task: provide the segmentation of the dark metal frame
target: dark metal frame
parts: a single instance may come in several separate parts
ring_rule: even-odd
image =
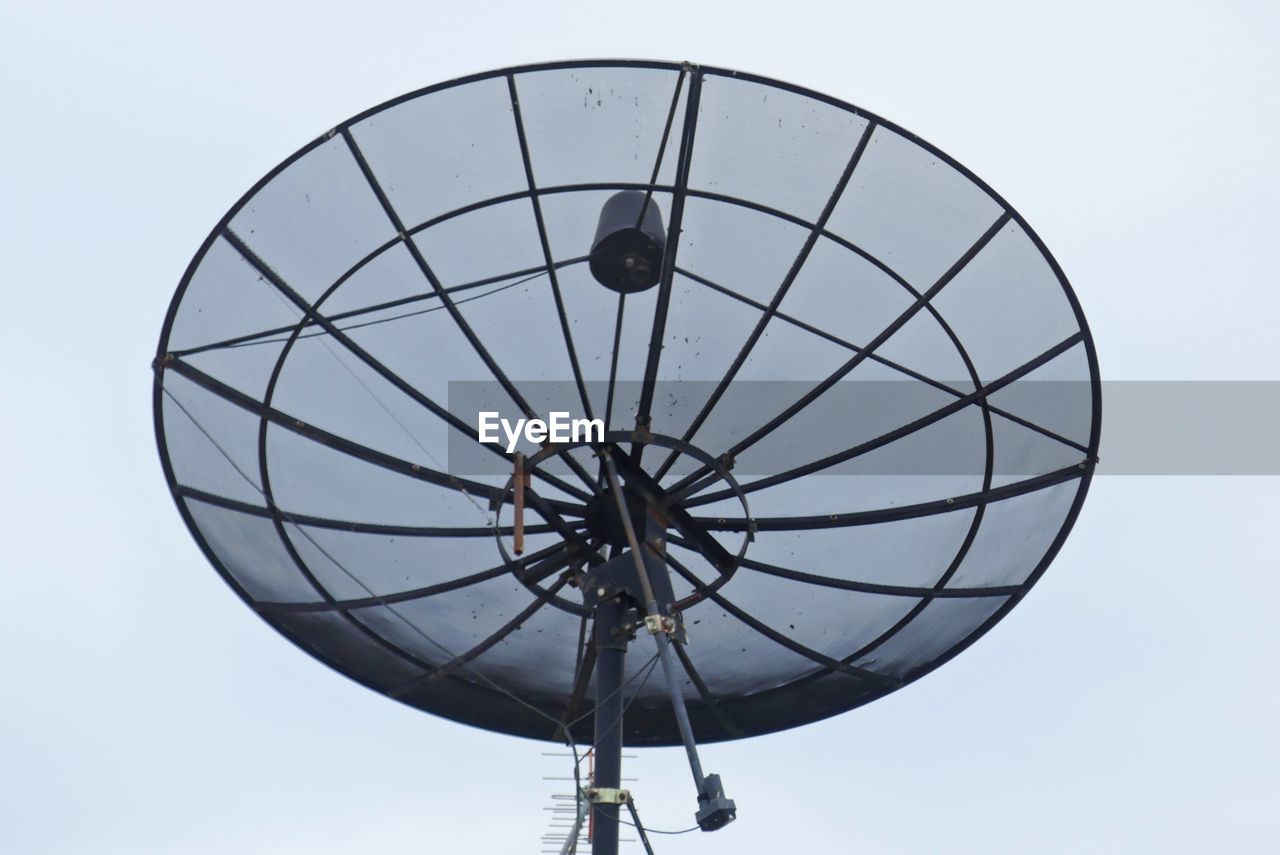
[[[411,92],[359,114],[295,153],[252,186],[219,222],[190,263],[167,312],[157,352],[154,392],[155,429],[162,465],[180,513],[206,557],[238,595],[287,637],[325,661],[330,661],[272,617],[290,611],[336,611],[380,647],[422,669],[428,680],[439,668],[394,645],[352,616],[351,610],[366,605],[404,601],[477,582],[513,570],[510,562],[443,585],[358,600],[337,601],[312,577],[284,529],[285,523],[313,526],[329,526],[361,530],[356,523],[299,516],[276,508],[272,500],[265,448],[268,425],[273,424],[340,451],[415,478],[454,488],[463,482],[453,476],[423,468],[306,425],[269,406],[272,392],[289,347],[305,331],[318,327],[364,359],[334,322],[389,308],[391,304],[363,308],[328,317],[319,314],[322,301],[373,258],[402,242],[414,252],[412,235],[455,216],[502,202],[529,197],[536,211],[546,266],[444,289],[431,273],[425,259],[414,253],[433,290],[420,299],[436,299],[449,310],[500,382],[506,378],[453,307],[452,294],[468,288],[501,282],[521,276],[547,275],[552,281],[575,376],[587,406],[585,391],[555,280],[555,271],[583,259],[553,262],[540,214],[539,198],[545,194],[600,189],[632,189],[673,194],[670,264],[664,266],[662,283],[669,295],[671,278],[677,273],[740,300],[755,303],[730,290],[677,267],[675,249],[679,241],[679,223],[675,213],[688,195],[751,208],[809,229],[810,233],[782,288],[768,306],[755,305],[763,311],[761,327],[775,317],[828,339],[854,352],[850,362],[829,382],[833,383],[866,358],[901,369],[873,352],[892,330],[862,348],[806,325],[777,311],[783,293],[818,238],[828,238],[867,259],[915,295],[912,311],[931,311],[954,343],[971,375],[975,390],[968,394],[911,371],[906,373],[959,396],[946,409],[952,413],[972,404],[982,411],[987,437],[987,461],[982,491],[948,500],[898,508],[821,516],[762,519],[700,520],[706,527],[729,531],[748,530],[753,523],[763,528],[801,528],[869,524],[914,516],[976,508],[970,530],[947,571],[932,589],[847,583],[742,559],[740,566],[806,583],[920,598],[920,602],[910,613],[878,639],[843,660],[814,661],[821,667],[793,683],[741,699],[716,698],[709,692],[685,652],[677,648],[681,661],[704,701],[704,708],[690,710],[700,741],[706,742],[781,729],[838,713],[878,697],[901,684],[921,677],[970,645],[1009,611],[1032,588],[1059,550],[1078,515],[1095,469],[1100,432],[1101,410],[1098,364],[1092,337],[1078,301],[1058,264],[1031,227],[986,183],[937,148],[892,123],[826,95],[754,75],[712,67],[649,61],[600,60],[538,64],[477,74]],[[989,405],[987,395],[1016,378],[1007,376],[983,385],[958,339],[928,302],[968,259],[962,259],[943,279],[921,294],[875,257],[825,229],[825,222],[840,192],[838,187],[816,223],[809,223],[796,216],[751,201],[687,188],[689,142],[696,130],[696,91],[706,76],[731,77],[809,97],[866,118],[869,122],[840,182],[846,182],[856,166],[858,156],[875,127],[883,127],[907,137],[961,173],[999,204],[1004,212],[985,239],[1007,223],[1016,223],[1030,238],[1051,267],[1070,304],[1080,332],[1053,350],[1059,352],[1077,344],[1084,348],[1092,383],[1092,419],[1088,442],[1083,446]],[[519,115],[517,77],[526,72],[582,67],[625,67],[676,71],[678,87],[688,76],[689,84],[681,151],[684,162],[678,169],[675,186],[657,185],[657,164],[649,184],[586,184],[537,188]],[[406,229],[397,217],[355,145],[349,129],[362,120],[388,108],[432,92],[482,80],[506,77],[511,94],[529,186],[527,191],[476,202]],[[294,293],[230,231],[229,222],[258,191],[288,166],[340,133],[344,137],[399,233],[397,237],[376,248],[338,279],[315,304],[308,304]],[[263,482],[264,508],[204,494],[177,483],[164,440],[163,381],[165,370],[174,370],[206,389],[260,416],[259,451],[259,473]],[[180,304],[194,272],[214,242],[220,238],[230,240],[247,260],[300,308],[304,317],[296,327],[267,330],[256,336],[241,336],[242,342],[222,342],[177,353],[168,351],[168,336]],[[954,589],[946,587],[977,533],[986,503],[1078,478],[1078,489],[1061,528],[1040,561],[1021,585],[981,589]],[[281,540],[302,574],[316,589],[322,601],[312,604],[267,603],[254,600],[223,568],[196,525],[185,503],[189,500],[204,501],[271,519]],[[863,672],[850,664],[900,630],[934,598],[955,596],[1008,597],[1004,604],[960,642],[898,680]],[[1083,452],[1079,466],[998,488],[991,488],[992,462],[991,413],[1017,421]],[[262,402],[234,391],[190,365],[181,358],[215,346],[242,343],[288,332],[290,336],[272,375],[270,390]],[[412,701],[416,706],[466,721],[461,712],[472,699],[504,709],[483,725],[543,739],[548,736],[546,725],[515,705],[501,692],[447,671],[439,676],[442,692],[448,685],[457,696],[427,703],[417,696]],[[492,533],[489,529],[427,528],[365,525],[363,529],[371,532],[398,531],[419,536],[475,536]],[[648,715],[640,707],[631,718],[652,730],[639,744],[676,744],[675,733],[660,726],[660,716]],[[651,402],[661,341],[662,318],[655,317],[653,340],[659,345],[651,350],[643,390]],[[587,494],[541,470],[534,476],[582,500]],[[581,524],[567,524],[562,519],[526,530],[555,531],[576,537]],[[690,572],[690,583],[700,595],[736,606]],[[402,390],[452,425],[451,415],[410,388]],[[851,674],[862,687],[859,691],[830,690],[830,677],[847,680]],[[554,513],[574,515],[574,505],[544,500]],[[524,561],[558,559],[558,547],[525,557]],[[596,488],[599,481],[571,463],[571,467],[589,489]],[[471,484],[477,495],[492,496],[494,491],[485,485]],[[796,406],[769,422],[775,427],[795,412]],[[774,641],[794,648],[795,642],[778,633]],[[773,632],[743,613],[748,625]],[[404,382],[390,372],[383,377],[394,384]],[[692,500],[690,504],[713,500],[715,493]],[[670,110],[673,117],[680,92],[677,87]],[[531,699],[525,706],[546,703],[549,699]],[[457,658],[478,656],[484,650],[467,652]],[[611,410],[614,371],[611,373],[609,410]],[[623,301],[619,300],[618,329],[621,325]],[[566,721],[571,713],[572,702],[562,712]],[[665,131],[658,157],[667,148]],[[377,372],[376,360],[364,360]],[[757,439],[765,433],[763,428],[751,435]],[[697,477],[691,476],[680,483],[691,484]],[[416,302],[418,298],[409,298],[396,303]],[[856,448],[845,452],[850,456],[859,452]],[[496,637],[485,641],[491,645]]]
[[[724,586],[734,574],[746,553],[754,528],[745,491],[730,471],[707,453],[677,439],[659,434],[643,434],[639,432],[611,431],[603,436],[603,447],[629,441],[634,448],[652,445],[683,455],[713,470],[715,481],[725,481],[728,495],[738,499],[744,514],[743,537],[736,555],[730,555],[708,534],[712,530],[727,530],[717,521],[692,517],[679,505],[669,509],[674,527],[689,538],[690,547],[706,556],[717,573],[717,578],[700,590],[676,602],[676,609],[684,610],[705,599],[708,592],[713,592]],[[514,503],[515,480],[514,475],[492,498],[498,513],[492,532],[500,555],[516,577],[539,598],[548,592],[538,584],[546,575],[532,576],[524,570],[531,557],[515,557],[507,551],[504,538],[513,528],[501,525],[500,507]],[[581,441],[548,446],[523,462],[528,472],[536,471],[546,461],[566,456],[575,449],[590,447],[598,451],[602,444]],[[619,456],[615,460],[626,472],[629,486],[649,492],[651,496],[663,491],[635,462]],[[578,558],[596,563],[598,544],[589,544],[583,536],[566,537],[566,545],[577,547]],[[592,609],[559,596],[548,601],[565,611],[584,617],[591,615]],[[551,503],[529,490],[526,497],[545,518],[556,511]],[[584,516],[586,507],[569,508],[565,511],[574,516]],[[562,530],[554,523],[549,526],[539,526],[538,530]],[[658,499],[651,499],[652,504],[659,504]],[[526,533],[534,529],[526,525]]]

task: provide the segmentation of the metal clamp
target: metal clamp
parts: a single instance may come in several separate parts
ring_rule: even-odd
[[[608,788],[590,788],[585,791],[588,800],[595,804],[606,804],[619,805],[631,803],[631,795],[628,789]]]
[[[663,634],[672,635],[676,632],[677,626],[675,620],[671,617],[658,614],[649,614],[644,617],[644,623],[651,634],[656,635]]]

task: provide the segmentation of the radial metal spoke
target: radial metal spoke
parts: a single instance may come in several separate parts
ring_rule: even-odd
[[[718,605],[725,611],[761,635],[826,669],[860,679],[877,686],[894,685],[900,684],[895,678],[835,660],[788,637],[744,611],[708,586],[669,553],[663,556],[671,567],[705,597]]]
[[[525,561],[540,561],[546,559],[562,558],[567,565],[569,558],[565,543],[558,543],[527,556],[521,561],[504,563],[491,568],[437,584],[394,593],[317,603],[260,601],[253,604],[255,610],[265,613],[305,613],[343,611],[428,599],[434,596],[458,590],[512,573]]]
[[[512,535],[512,526],[489,527],[485,526],[423,526],[371,523],[303,514],[278,508],[274,505],[260,506],[233,499],[185,485],[177,485],[174,490],[176,495],[246,514],[267,518],[278,512],[286,517],[289,522],[298,526],[347,532],[398,537],[447,538],[490,538],[500,535]],[[567,531],[576,535],[579,528],[584,527],[585,523],[577,523],[563,527],[550,524],[525,525],[526,534],[563,533]]]
[[[794,403],[730,448],[728,454],[736,457],[801,411],[864,361],[923,308],[964,269],[967,265],[1010,221],[1012,215],[1006,210],[941,278],[878,334],[868,345]],[[677,484],[676,489],[695,481],[708,471],[704,465]]]
[[[612,348],[609,379],[606,399],[605,426],[606,433],[613,429],[612,417],[622,332],[623,326],[626,297],[626,293],[620,293],[618,297],[618,304]]]
[[[593,566],[603,563],[604,559],[601,558],[586,538],[576,532],[575,528],[563,519],[552,502],[547,500],[532,489],[527,489],[527,500],[540,515],[558,531],[577,555]]]
[[[561,717],[561,728],[571,728],[575,722],[577,713],[584,700],[592,678],[596,661],[596,647],[594,643],[587,643],[578,661],[578,665],[572,690]],[[552,736],[560,736],[563,731],[558,731]],[[583,615],[584,623],[588,619]]]
[[[709,416],[749,356],[793,284],[816,244],[864,153],[876,126],[875,121],[868,121],[818,218],[810,228],[806,239],[768,305],[717,385],[686,430],[682,438],[687,443]],[[673,451],[654,475],[660,481],[678,457]]]
[[[505,203],[533,197],[579,192],[631,190],[672,193],[675,186],[652,183],[625,182],[595,182],[559,185],[502,194],[457,208],[413,226],[372,251],[343,273],[334,285],[341,284],[384,252],[400,244],[402,240],[420,233],[436,225],[467,213]],[[726,194],[686,187],[685,195],[719,202],[759,212],[811,230],[815,224],[800,217],[770,206]],[[905,287],[917,294],[901,277],[873,255],[840,235],[824,230],[822,236],[859,255]],[[242,338],[253,338],[277,332],[287,332],[293,326],[272,330],[266,330],[175,352],[185,355],[235,343]],[[486,279],[442,289],[448,293],[489,283]],[[556,263],[557,269],[585,261],[584,257]],[[433,290],[413,299],[434,299],[439,295]],[[346,312],[331,316],[331,320],[346,318]],[[316,325],[308,317],[301,322],[307,326]],[[528,269],[530,273],[545,269],[540,266]],[[730,291],[737,299],[750,299]],[[382,306],[372,306],[367,309],[372,312]],[[519,270],[507,276],[521,275]]]
[[[539,610],[547,604],[568,581],[568,576],[559,579],[550,587],[537,596],[528,606],[492,634],[468,650],[440,666],[430,673],[401,685],[387,692],[394,697],[399,697],[422,683],[436,680],[449,675],[468,664],[489,650],[513,632],[517,630]]]
[[[663,256],[648,354],[637,414],[637,424],[647,427],[650,422],[654,389],[664,340],[676,260],[680,239],[702,84],[702,73],[695,69],[691,75],[676,169],[676,182],[673,192],[666,244]],[[632,451],[638,461],[642,452],[642,446],[636,444]]]
[[[694,517],[693,522],[711,531],[745,531],[751,528],[757,531],[791,531],[871,525],[958,511],[1025,494],[1083,477],[1088,465],[1082,462],[1041,475],[977,492],[933,501],[865,511],[786,517],[754,517],[749,521],[743,518],[716,518]]]
[[[537,418],[537,414],[502,370],[464,317],[431,268],[415,241],[406,237],[404,244],[424,277],[428,281],[451,316],[454,322],[498,383],[529,419]],[[349,130],[343,130],[342,135],[370,188],[374,193],[395,230],[405,236],[405,227]],[[565,462],[588,487],[594,488],[594,482],[587,472],[571,456],[565,455]],[[552,264],[548,256],[547,265]]]
[[[223,236],[272,285],[362,362],[406,395],[486,450],[510,462],[513,458],[497,446],[479,443],[473,427],[463,422],[388,368],[343,332],[288,285],[230,229],[226,229]],[[588,494],[544,473],[537,474],[564,491],[583,499],[590,498]]]
[[[744,557],[739,560],[739,566],[765,574],[814,586],[872,594],[912,598],[919,598],[935,596],[946,598],[983,598],[1008,596],[1024,591],[1023,585],[994,586],[944,589],[940,591],[933,587],[894,585],[837,578],[799,571]],[[668,537],[670,543],[692,551],[697,548],[676,534]]]
[[[653,189],[656,185],[663,161],[685,79],[688,74],[688,67],[682,67],[677,75],[676,81],[664,126],[658,145],[653,167],[650,177],[650,188],[645,190],[645,199],[637,219],[636,228],[642,225],[644,216],[652,197]]]
[[[1055,358],[1081,341],[1082,333],[1077,332],[1053,347],[998,379],[990,382],[942,407],[897,428],[847,449],[776,474],[753,481],[743,486],[743,491],[749,493],[794,480],[805,475],[812,474],[873,451],[919,431],[946,418],[1002,389]],[[733,495],[729,490],[700,496],[686,503],[690,507],[708,503]],[[684,481],[670,488],[670,492],[678,492]]]
[[[704,525],[690,516],[681,503],[668,501],[669,494],[631,458],[624,454],[615,444],[609,447],[611,458],[618,469],[624,476],[628,487],[639,491],[653,507],[660,508],[669,519],[670,525],[690,540],[705,559],[722,574],[731,573],[736,566],[737,557],[731,554],[712,536]]]
[[[905,376],[957,397],[965,395],[966,391],[909,368],[878,353],[871,353],[867,358]],[[1087,446],[988,402],[990,412],[1083,453],[1089,452]],[[859,353],[866,349],[783,312],[774,312],[776,318],[852,352]],[[759,310],[767,310],[765,305],[702,276],[677,267],[677,272],[694,282]]]
[[[171,370],[222,399],[301,437],[372,464],[411,478],[481,496],[492,502],[495,496],[505,496],[505,492],[499,488],[428,467],[376,450],[307,423],[287,413],[266,405],[257,399],[231,387],[180,359],[160,362],[156,370]],[[536,474],[555,486],[583,501],[589,500],[589,495],[536,469]],[[566,512],[576,515],[583,513],[581,506],[548,500],[554,506],[559,506]]]
[[[547,267],[553,296],[568,357],[586,417],[593,418],[593,412],[570,329],[570,324],[556,273],[540,199],[536,191],[536,184],[514,76],[508,74],[507,81],[510,100],[527,183],[545,263]],[[588,483],[595,483],[588,477]]]
[[[298,328],[299,324],[295,323],[228,338],[200,346],[172,351],[177,356],[188,356],[214,350],[263,343],[283,342],[287,339],[271,337],[287,335]],[[330,321],[337,323],[374,313],[436,299],[440,296],[433,290],[326,315]],[[517,279],[504,287],[510,287],[527,282],[546,272],[545,266],[538,266],[475,280],[443,289],[449,295]],[[398,245],[400,241],[398,237],[372,252],[360,263],[326,290],[330,293],[365,266],[363,262],[370,261],[385,250]],[[423,312],[438,310],[431,308],[359,324],[354,324],[340,327],[343,331],[415,316]],[[588,261],[586,255],[556,263],[557,270]],[[312,320],[305,317],[300,320],[303,330],[317,325]],[[324,334],[319,332],[299,333],[298,338]]]

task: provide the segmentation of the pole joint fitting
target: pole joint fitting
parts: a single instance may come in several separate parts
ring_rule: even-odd
[[[677,632],[677,625],[675,620],[671,617],[658,614],[649,614],[644,617],[644,623],[649,632],[654,635],[664,634],[672,637]]]
[[[630,803],[631,795],[628,789],[608,788],[589,788],[584,791],[588,800],[594,804],[613,804],[620,805]]]

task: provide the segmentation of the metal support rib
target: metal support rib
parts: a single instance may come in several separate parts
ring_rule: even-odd
[[[656,185],[665,153],[683,85],[688,69],[682,67],[678,74],[661,136],[658,145],[653,168],[650,177],[650,186]],[[640,209],[636,223],[637,229],[642,224],[645,212],[648,208],[653,192],[652,186],[645,191],[644,205]]]
[[[228,227],[222,235],[260,275],[303,312],[306,317],[323,328],[346,349],[376,373],[409,397],[473,441],[477,441],[473,426],[466,424],[388,368],[338,328],[290,286]],[[590,496],[547,473],[537,472],[538,476],[559,488],[584,499]],[[510,462],[510,456],[496,445],[480,444],[484,449]]]
[[[507,501],[505,491],[493,486],[423,466],[377,450],[308,424],[241,392],[195,368],[182,360],[175,359],[167,362],[164,366],[213,394],[246,411],[308,440],[363,461],[414,479],[453,489],[457,489],[491,501],[498,496]],[[590,498],[587,494],[550,476],[542,475],[549,482],[584,501]],[[582,515],[582,507],[547,499],[552,506],[571,514]]]
[[[302,577],[327,604],[336,602],[333,596],[311,571],[284,528],[286,522],[298,527],[297,521],[276,507],[267,466],[266,445],[267,420],[263,418],[259,420],[258,443],[258,466],[261,485],[260,490],[267,515],[284,550]],[[347,610],[340,610],[340,617],[360,634],[395,657],[429,673],[434,670],[432,665],[378,633]],[[219,562],[198,532],[197,539],[230,586],[248,603],[256,606],[257,602]],[[305,647],[312,648],[313,654],[325,661],[330,661],[328,657],[313,648],[304,637],[295,637],[286,624],[263,615],[269,622],[286,635]],[[362,582],[342,567],[341,563],[305,533],[303,529],[296,529],[336,566],[372,595],[372,591]],[[279,377],[282,361],[278,359],[268,382],[267,401]],[[179,492],[174,474],[166,461],[166,475],[175,494]],[[226,453],[197,421],[197,426],[225,456]],[[189,517],[189,508],[180,502],[183,512],[195,532],[195,527]],[[194,417],[179,402],[180,409],[195,422]],[[157,372],[157,389],[161,386]],[[249,477],[241,470],[242,477]]]
[[[812,649],[784,635],[741,609],[722,595],[712,590],[691,571],[668,553],[663,556],[669,565],[692,586],[727,612],[763,636],[811,661],[827,670],[834,671],[866,681],[874,686],[897,686],[901,683],[894,678],[841,662]]]
[[[502,370],[466,320],[429,265],[415,241],[406,237],[403,242],[421,272],[441,300],[455,323],[502,388],[530,420],[536,418],[537,414]],[[342,135],[364,178],[382,207],[391,224],[398,234],[405,235],[405,227],[349,130],[343,129]],[[594,488],[594,482],[577,461],[566,455],[565,462],[585,484]],[[549,268],[548,273],[554,279],[554,271]],[[548,255],[547,264],[552,264]]]
[[[561,718],[561,728],[552,734],[552,738],[560,738],[567,729],[571,729],[574,725],[577,712],[585,698],[595,666],[597,658],[597,654],[593,636],[590,644],[586,645],[578,666],[578,670],[572,691]]]
[[[276,511],[286,514],[292,523],[305,527],[398,537],[478,537],[491,538],[497,535],[511,535],[512,527],[419,526],[396,524],[380,524],[330,518],[298,513],[279,508],[255,505],[215,494],[189,486],[178,485],[173,488],[174,495],[191,499],[253,516],[269,517]],[[561,528],[547,524],[534,527],[526,526],[526,533],[561,533]],[[568,526],[574,533],[585,526],[585,522],[576,522]]]
[[[540,609],[547,604],[570,579],[565,574],[543,593],[518,614],[487,638],[467,651],[441,666],[437,671],[425,679],[436,679],[449,674],[483,654],[520,627]]]
[[[964,396],[966,392],[949,384],[923,374],[877,353],[871,353],[869,359],[898,373],[956,397]],[[1084,453],[1088,452],[1087,446],[1019,416],[1009,411],[988,403],[990,412],[1019,425]],[[857,353],[866,349],[781,311],[773,313],[777,319],[821,338],[844,349]],[[691,271],[677,267],[677,272],[689,280],[730,298],[761,311],[768,310],[766,305]]]
[[[514,200],[558,193],[627,189],[671,192],[675,188],[656,184],[615,183],[556,186],[500,195],[443,214],[408,229],[404,236],[411,236],[438,223],[471,211]],[[814,223],[771,207],[729,195],[700,190],[687,189],[684,195],[721,202],[758,211],[811,230]],[[822,236],[859,255],[918,298],[919,293],[879,259],[841,236],[824,230]],[[682,275],[758,308],[768,308],[744,296],[681,268]],[[992,412],[998,412],[1022,425],[1073,447],[1080,447],[1076,443],[1008,413],[992,408]],[[855,351],[864,350],[778,312],[776,316],[802,327],[839,345]],[[399,237],[376,249],[341,276],[335,286],[345,280],[379,254],[400,242]],[[946,384],[911,371],[908,376],[939,388],[944,388]],[[906,374],[907,370],[871,353],[867,357]],[[236,340],[229,340],[178,352],[184,354],[213,348]],[[254,338],[272,331],[264,331],[239,338]],[[556,263],[558,268],[583,259]],[[313,325],[315,321],[304,317],[303,325]],[[445,291],[451,292],[466,286],[456,286]],[[434,290],[428,297],[436,296]],[[345,317],[347,313],[333,317]]]
[[[743,487],[743,492],[753,492],[823,470],[875,450],[936,423],[978,401],[983,400],[1057,357],[1082,341],[1082,333],[1077,332],[1033,359],[966,395],[911,422],[847,449],[774,475],[758,479]],[[730,494],[722,491],[699,497],[687,504],[694,505],[712,502],[719,498],[727,498]],[[807,396],[787,410],[793,413],[813,399]],[[672,492],[678,491],[683,485],[683,481],[671,488]],[[774,421],[779,423],[786,420],[778,416]],[[744,446],[745,440],[734,447]]]
[[[761,573],[814,586],[887,596],[918,598],[940,596],[946,598],[981,598],[1006,597],[1023,591],[1023,585],[1011,585],[947,589],[941,592],[931,587],[882,584],[836,578],[799,571],[743,557],[739,563],[741,567],[757,571]],[[696,552],[696,548],[677,536],[669,536],[669,543]]]
[[[666,247],[663,258],[648,355],[637,415],[637,424],[647,427],[651,418],[651,409],[663,342],[681,230],[702,82],[702,73],[695,68],[691,75],[676,171],[676,182],[673,191],[672,208],[669,220]],[[633,455],[639,459],[643,446],[637,444],[633,449]]]
[[[810,255],[863,155],[876,126],[876,122],[868,121],[844,169],[817,219],[810,229],[805,241],[767,307],[724,375],[686,430],[683,438],[686,442],[697,432],[728,388],[755,346]],[[655,478],[661,480],[678,456],[673,451],[655,473]]]
[[[661,137],[659,141],[652,171],[650,177],[650,187],[646,189],[644,202],[637,217],[636,228],[640,226],[652,198],[653,186],[657,183],[687,70],[682,68],[678,74]],[[617,377],[617,371],[626,299],[626,293],[619,293],[608,386],[605,419],[605,428],[607,432],[613,428],[613,408]]]
[[[282,341],[271,337],[286,335],[295,329],[298,324],[289,324],[238,336],[190,348],[173,351],[176,356],[187,356],[213,350]],[[336,323],[391,309],[412,305],[439,298],[439,294],[432,290],[326,315],[329,320]],[[485,277],[445,288],[444,292],[450,295],[513,280],[507,287],[525,283],[545,273],[547,268],[540,265],[503,274]],[[372,252],[327,290],[331,292],[383,252],[399,244],[398,236]],[[441,306],[379,319],[363,324],[354,324],[341,327],[344,331],[363,326],[388,322],[414,316],[423,312],[435,310]],[[585,262],[589,257],[582,256],[555,263],[557,270]],[[299,339],[324,333],[320,331],[300,334]],[[304,317],[302,325],[304,329],[316,325]],[[486,296],[501,289],[478,296]]]
[[[575,347],[563,298],[556,274],[540,200],[536,190],[536,183],[526,136],[514,75],[507,75],[507,83],[519,145],[540,241],[568,357],[587,419],[594,418],[592,409]]]
[[[606,433],[613,429],[613,408],[616,388],[618,364],[623,326],[626,297],[626,293],[619,293],[618,298],[617,311],[615,325],[606,400],[606,407],[604,420]]]
[[[819,397],[864,361],[886,341],[904,326],[956,277],[973,258],[1010,222],[1012,215],[1006,209],[963,255],[927,290],[889,324],[863,349],[794,403],[731,447],[728,453],[736,457],[788,420]],[[675,486],[676,490],[701,478],[708,470],[705,466],[701,466]]]
[[[491,568],[444,582],[395,593],[317,603],[262,601],[254,603],[255,610],[262,613],[308,613],[332,611],[341,611],[427,599],[436,595],[454,591],[511,573],[516,568],[510,563],[504,563]],[[525,559],[536,561],[548,560],[556,564],[559,570],[571,563],[573,555],[562,542],[528,555]]]
[[[746,531],[749,527],[759,531],[790,531],[878,524],[957,511],[1032,492],[1061,483],[1083,477],[1087,470],[1087,462],[1083,462],[1029,478],[976,492],[932,501],[881,509],[830,514],[787,517],[754,517],[749,521],[740,517],[711,518],[695,517],[692,521],[710,531]]]
[[[535,613],[547,604],[568,581],[566,575],[541,595],[535,599],[518,614],[487,637],[468,650],[422,676],[401,684],[387,691],[391,697],[401,697],[424,683],[451,676],[457,670],[464,667],[518,629]]]

